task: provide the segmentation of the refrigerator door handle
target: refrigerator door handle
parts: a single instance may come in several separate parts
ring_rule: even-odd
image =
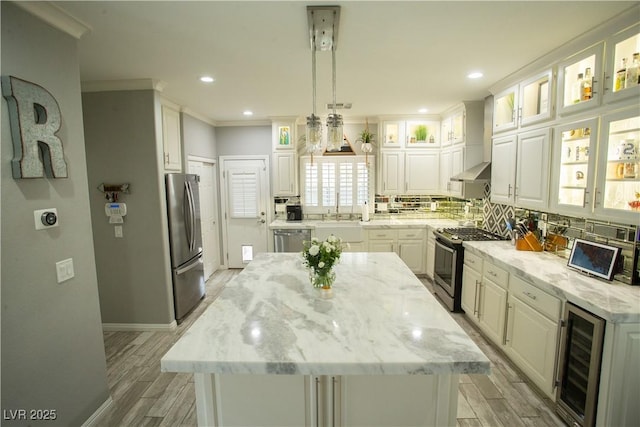
[[[185,193],[183,209],[184,211],[185,225],[186,237],[188,245],[189,250],[193,252],[193,220],[192,205],[193,207],[191,189],[188,181],[185,181],[184,186],[184,195]]]
[[[179,268],[178,267],[175,271],[177,275],[180,275],[198,266],[201,262],[201,257],[199,256],[191,263],[183,267]]]
[[[196,224],[196,207],[193,187],[190,181],[189,184],[190,199],[191,207],[191,215],[190,219],[191,223],[191,249],[193,252],[196,248],[196,229],[197,231]]]

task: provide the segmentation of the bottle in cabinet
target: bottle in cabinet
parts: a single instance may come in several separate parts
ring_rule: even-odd
[[[626,71],[625,82],[625,87],[628,88],[636,86],[640,83],[640,53],[637,52],[633,54],[633,60],[632,64],[628,67]]]
[[[579,103],[582,99],[582,89],[583,79],[584,81],[583,73],[579,73],[577,76],[577,79],[573,86],[572,95],[573,103]]]
[[[622,57],[621,65],[616,72],[614,87],[614,91],[616,92],[625,88],[626,87],[627,59]]]
[[[581,82],[580,87],[580,101],[589,101],[592,97],[592,79],[591,68],[587,67],[585,71],[584,77]]]

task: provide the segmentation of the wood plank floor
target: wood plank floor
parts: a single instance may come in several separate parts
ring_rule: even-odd
[[[174,332],[104,332],[104,339],[108,373],[108,381],[113,402],[97,423],[97,427],[132,426],[197,426],[193,377],[189,374],[160,372],[160,359],[219,294],[227,282],[241,270],[220,270],[208,280],[205,299]],[[551,405],[497,349],[487,342],[462,314],[453,314],[454,318],[465,330],[492,362],[492,373],[488,375],[462,375],[459,386],[457,426],[464,427],[534,426],[539,427],[566,426],[552,411]],[[432,292],[431,282],[427,279],[420,280]]]

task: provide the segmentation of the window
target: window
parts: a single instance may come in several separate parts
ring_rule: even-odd
[[[369,165],[368,168],[364,156],[314,156],[312,164],[310,157],[301,157],[302,185],[302,203],[306,213],[335,213],[337,202],[341,213],[359,213],[364,202],[373,203],[374,185],[373,171],[375,166],[373,156],[369,156]]]

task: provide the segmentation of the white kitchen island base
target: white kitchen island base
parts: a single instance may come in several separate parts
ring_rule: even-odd
[[[161,359],[162,371],[194,373],[195,379],[197,414],[199,426],[279,426],[347,427],[372,426],[455,426],[459,374],[486,374],[490,372],[490,362],[471,339],[395,253],[343,253],[337,267],[332,299],[325,299],[311,285],[300,253],[261,253],[226,286],[217,298]]]
[[[195,374],[197,417],[199,426],[290,426],[294,427],[311,426],[388,426],[456,426],[458,386],[458,375],[372,375],[336,376]]]

